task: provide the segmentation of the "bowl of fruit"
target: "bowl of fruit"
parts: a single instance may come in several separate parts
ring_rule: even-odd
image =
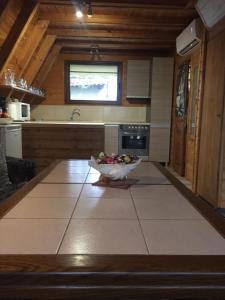
[[[109,178],[113,180],[123,180],[129,174],[131,170],[135,169],[137,166],[141,161],[141,159],[135,155],[126,155],[128,154],[118,155],[114,154],[108,155],[103,152],[100,152],[97,158],[92,156],[90,161],[89,162],[89,166],[90,166],[97,170],[104,176]]]

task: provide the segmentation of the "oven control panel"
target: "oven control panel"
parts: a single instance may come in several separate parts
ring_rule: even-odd
[[[124,125],[120,125],[120,130],[124,131],[128,131],[143,132],[149,131],[150,126],[148,125],[137,125],[128,124]]]

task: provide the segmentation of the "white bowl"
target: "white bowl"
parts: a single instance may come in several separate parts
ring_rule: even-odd
[[[0,118],[0,124],[9,124],[13,122],[13,119],[9,118]]]
[[[140,162],[141,162],[141,159],[138,159],[136,162],[128,164],[119,163],[117,164],[97,164],[97,163],[94,157],[91,157],[91,159],[89,162],[89,166],[90,166],[97,170],[102,174],[107,177],[111,178],[113,180],[121,180],[125,178],[130,172],[131,170],[135,169]]]

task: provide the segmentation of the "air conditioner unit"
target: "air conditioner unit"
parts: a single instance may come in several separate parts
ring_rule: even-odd
[[[195,19],[189,24],[177,38],[176,41],[176,45],[177,53],[182,56],[183,56],[189,53],[199,45],[201,41],[200,32],[200,21],[199,19]]]

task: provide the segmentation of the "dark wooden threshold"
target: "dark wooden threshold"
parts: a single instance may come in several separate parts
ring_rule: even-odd
[[[14,300],[18,299],[28,300],[35,299],[66,299],[70,300],[74,299],[85,300],[105,300],[109,299],[114,300],[148,300],[178,300],[182,299],[191,300],[220,300],[225,299],[225,256],[167,255],[0,255],[0,299]],[[18,191],[14,197],[7,199],[11,202],[7,208],[13,207],[13,203],[18,203],[22,197],[47,175],[54,166],[53,164],[51,167],[39,174],[36,178],[26,185],[26,191]],[[0,206],[2,214],[6,211],[6,203]]]

